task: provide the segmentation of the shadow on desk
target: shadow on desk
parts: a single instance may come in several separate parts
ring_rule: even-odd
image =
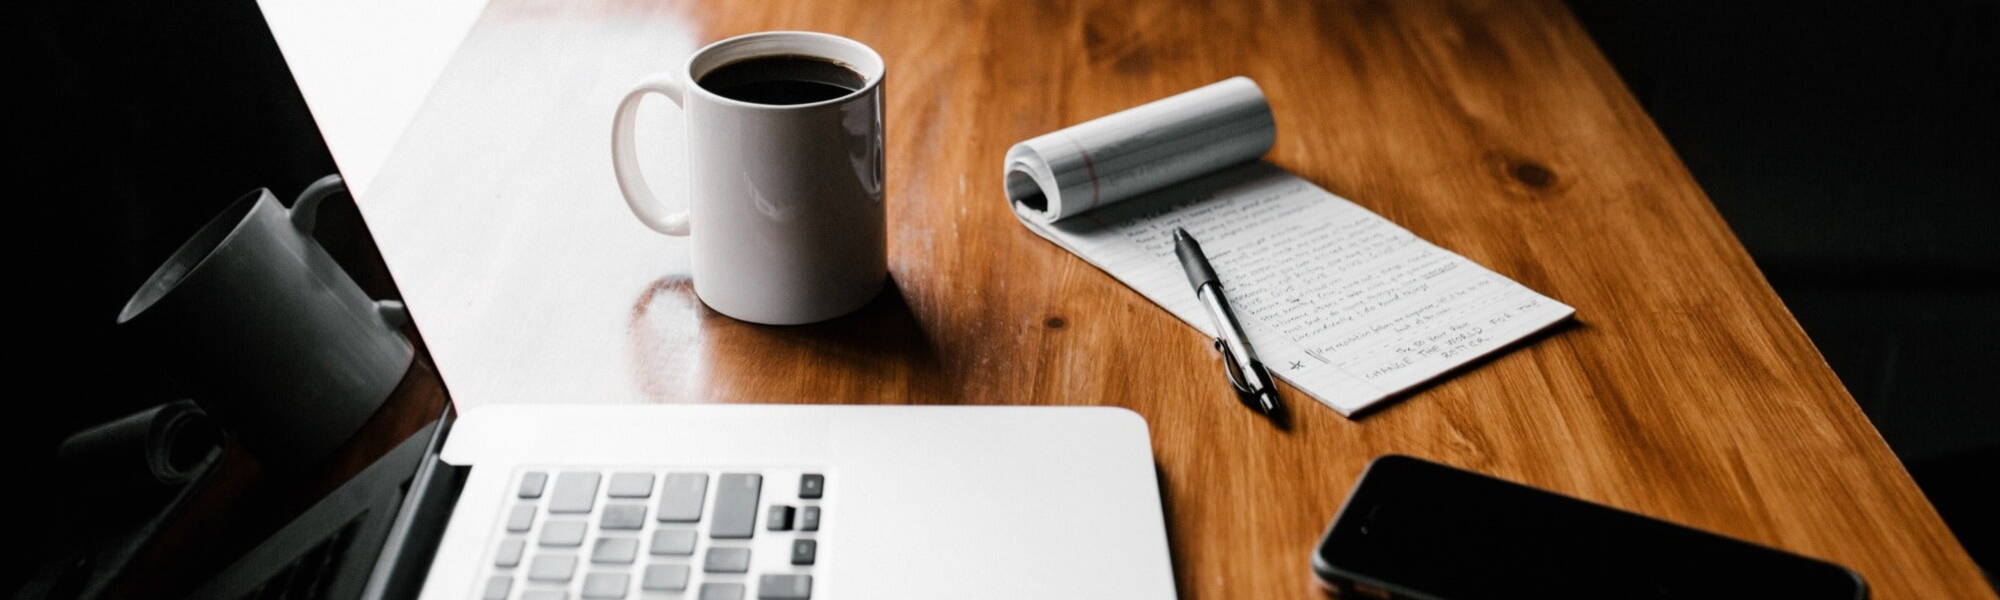
[[[664,403],[701,402],[817,403],[850,398],[873,403],[954,403],[953,386],[941,363],[938,350],[897,283],[891,278],[874,299],[853,313],[823,322],[792,326],[770,326],[737,321],[700,303],[687,276],[677,275],[656,279],[635,302],[631,318],[631,349],[640,390],[650,401]],[[669,347],[668,340],[688,338],[681,330],[694,327],[694,347]],[[818,375],[831,372],[850,375],[834,380]],[[849,389],[891,385],[901,389]]]

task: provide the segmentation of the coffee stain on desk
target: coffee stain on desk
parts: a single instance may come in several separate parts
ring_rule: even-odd
[[[700,350],[706,343],[700,335],[689,336],[688,329],[699,325],[685,316],[712,312],[698,301],[691,280],[687,275],[672,275],[653,280],[641,293],[631,308],[628,324],[629,343],[634,379],[640,392],[649,402],[662,403],[687,402],[701,378],[698,371]],[[693,339],[692,345],[675,345],[672,341]]]

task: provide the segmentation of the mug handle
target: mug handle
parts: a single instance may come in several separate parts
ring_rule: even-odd
[[[654,74],[638,82],[621,100],[614,119],[612,134],[612,164],[615,176],[628,207],[639,220],[656,231],[671,236],[688,236],[690,229],[688,211],[666,211],[647,186],[635,157],[635,128],[640,101],[647,93],[655,93],[665,96],[684,109],[685,86],[670,74]]]
[[[323,177],[308,185],[289,210],[288,217],[292,225],[306,238],[313,238],[320,206],[325,199],[346,192],[347,188],[341,175],[335,173]],[[392,329],[399,329],[410,321],[407,309],[401,301],[390,299],[375,300],[376,314]]]
[[[346,191],[344,179],[336,172],[323,177],[308,185],[300,194],[290,209],[289,218],[294,227],[307,237],[311,237],[314,232],[320,204],[327,198]]]

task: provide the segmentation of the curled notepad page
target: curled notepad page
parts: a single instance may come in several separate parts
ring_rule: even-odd
[[[1101,269],[1196,329],[1215,334],[1173,254],[1172,231],[1183,228],[1201,241],[1254,348],[1275,376],[1347,416],[1570,317],[1573,309],[1419,237],[1359,205],[1260,159],[1276,140],[1273,113],[1255,82],[1236,77],[1031,139],[1011,147],[1004,162],[1004,189],[1012,210],[1028,229]]]
[[[1047,224],[1226,167],[1257,159],[1273,146],[1276,134],[1273,116],[1261,90],[1251,79],[1238,76],[1018,143],[1006,155],[1005,192],[1019,215]]]

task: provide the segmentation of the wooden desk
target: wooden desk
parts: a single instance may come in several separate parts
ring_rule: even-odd
[[[1150,421],[1184,598],[1277,598],[1313,594],[1307,552],[1368,459],[1390,451],[1422,456],[1844,564],[1860,571],[1880,598],[1993,597],[1979,573],[1780,302],[1654,126],[1564,7],[1556,1],[1494,2],[1079,3],[822,1],[699,4],[493,0],[361,205],[459,402],[576,400],[534,386],[566,386],[587,401],[1082,404],[1128,406]],[[1000,193],[1001,155],[1014,141],[1240,73],[1258,80],[1271,100],[1281,132],[1271,160],[1438,243],[1579,309],[1577,320],[1351,422],[1291,391],[1295,428],[1281,433],[1226,397],[1215,357],[1197,332],[1014,221]],[[875,46],[886,57],[892,288],[862,313],[822,325],[785,328],[744,325],[702,308],[671,258],[617,262],[624,252],[667,252],[678,242],[652,237],[624,215],[604,156],[612,102],[638,73],[665,68],[698,42],[769,28],[833,31]],[[620,358],[565,380],[545,370],[611,341]],[[462,343],[465,329],[431,325],[467,315],[494,336],[484,351]],[[489,232],[478,247],[426,241],[467,228]],[[618,336],[586,343],[552,334],[573,324]],[[619,302],[583,301],[577,287],[606,288]],[[493,308],[500,297],[541,308],[510,313]],[[548,280],[496,281],[532,271]]]

